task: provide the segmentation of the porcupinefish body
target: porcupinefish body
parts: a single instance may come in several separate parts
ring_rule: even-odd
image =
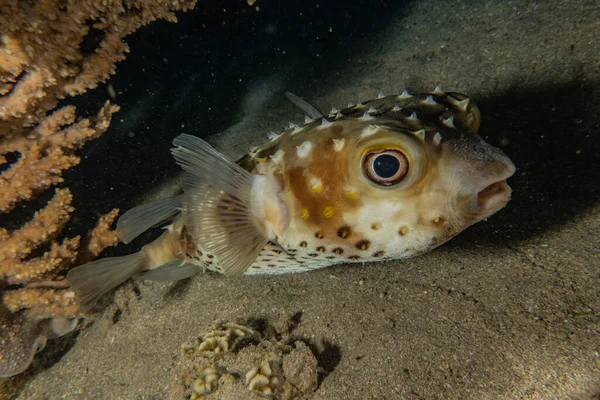
[[[462,94],[436,91],[430,93],[383,96],[321,116],[315,109],[292,95],[294,101],[309,114],[303,125],[294,125],[233,163],[201,139],[183,133],[175,139],[172,154],[185,171],[183,195],[139,206],[125,213],[118,222],[117,231],[121,240],[127,243],[144,231],[161,223],[170,223],[162,236],[136,253],[122,257],[104,258],[71,270],[67,276],[83,310],[91,307],[101,295],[135,275],[157,280],[184,279],[208,268],[234,277],[239,275],[297,273],[341,263],[377,261],[410,257],[435,248],[471,225],[495,213],[509,202],[511,190],[506,182],[516,169],[505,154],[479,137],[480,114],[475,104]]]

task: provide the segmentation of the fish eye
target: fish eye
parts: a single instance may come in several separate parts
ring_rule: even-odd
[[[369,179],[377,184],[385,186],[391,186],[397,184],[402,181],[407,174],[409,169],[409,163],[407,157],[401,152],[397,150],[384,150],[384,151],[368,153],[363,159],[362,164],[362,168],[364,173]]]

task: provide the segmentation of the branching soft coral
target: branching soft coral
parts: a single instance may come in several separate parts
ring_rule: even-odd
[[[62,172],[80,163],[78,152],[87,142],[105,133],[113,115],[119,108],[107,101],[94,117],[78,119],[75,106],[57,107],[59,101],[84,93],[105,81],[115,72],[116,63],[124,59],[129,49],[123,38],[142,26],[158,19],[176,22],[175,11],[185,11],[194,7],[197,0],[115,0],[99,2],[95,0],[45,0],[29,2],[12,0],[0,4],[0,147],[0,213],[6,221],[20,202],[34,199],[37,194],[58,185],[65,186]],[[117,238],[110,228],[119,210],[114,210],[100,219],[95,229],[83,240],[78,236],[65,238],[61,234],[73,211],[71,192],[66,188],[56,188],[54,197],[19,228],[15,229],[0,226],[0,287],[4,304],[0,304],[0,376],[10,376],[21,372],[28,366],[36,350],[45,339],[65,331],[73,317],[79,316],[74,293],[69,290],[63,274],[71,267],[94,258],[106,247],[117,243]]]

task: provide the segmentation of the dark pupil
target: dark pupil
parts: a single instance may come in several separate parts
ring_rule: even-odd
[[[395,157],[388,154],[378,156],[373,163],[373,171],[381,178],[390,178],[395,175],[398,171],[400,167],[399,160]]]

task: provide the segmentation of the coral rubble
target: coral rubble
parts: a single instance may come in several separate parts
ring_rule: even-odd
[[[182,357],[175,367],[168,396],[173,399],[191,398],[195,399],[228,398],[242,398],[253,399],[270,398],[284,400],[306,398],[317,389],[318,361],[308,345],[303,340],[294,340],[289,332],[278,331],[275,325],[261,331],[245,324],[227,322],[214,325],[206,329],[195,339],[182,345]]]

